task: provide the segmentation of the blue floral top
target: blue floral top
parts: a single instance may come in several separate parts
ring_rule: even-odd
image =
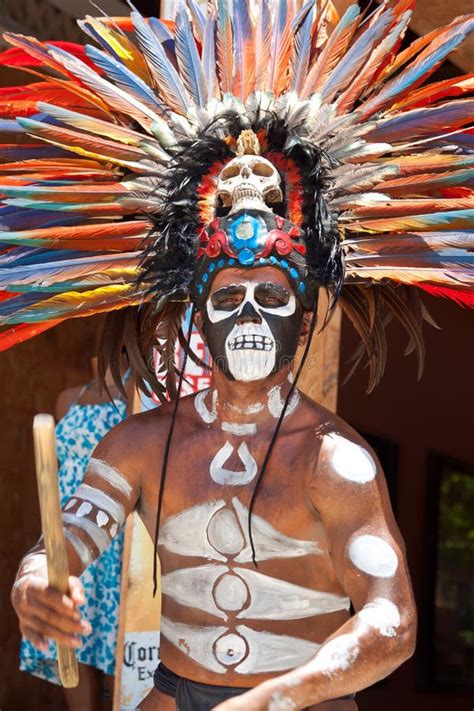
[[[82,647],[77,650],[78,662],[93,666],[109,675],[113,675],[115,667],[123,541],[123,531],[116,537],[109,548],[82,574],[81,579],[84,586],[86,602],[81,609],[82,616],[91,623],[92,635],[83,638]],[[68,501],[82,481],[91,455],[97,445],[109,431],[126,417],[126,404],[118,399],[113,402],[83,405],[75,403],[58,423],[56,429],[59,469],[59,482],[62,507]],[[20,650],[20,669],[59,685],[55,644],[51,643],[47,652],[43,653],[27,640],[23,638]]]

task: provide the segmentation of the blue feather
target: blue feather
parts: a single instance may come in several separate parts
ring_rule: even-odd
[[[321,89],[321,95],[323,100],[330,101],[338,91],[345,89],[364,64],[377,42],[381,40],[394,18],[393,11],[389,8],[378,17],[373,24],[362,33],[338,63]],[[357,6],[350,6],[343,19],[347,16],[351,16],[350,10],[357,16],[359,10]]]
[[[429,50],[429,45],[425,52],[426,56],[420,60],[420,57],[416,58],[405,70],[386,85],[374,98],[366,102],[360,109],[365,113],[372,113],[389,103],[393,103],[397,96],[406,92],[413,84],[420,83],[420,80],[425,80],[442,62],[451,52],[459,46],[470,32],[474,30],[474,19],[469,22],[463,23],[455,28],[454,35],[431,52]]]
[[[65,215],[54,211],[47,211],[35,209],[20,209],[15,206],[8,206],[0,209],[0,230],[11,231],[16,231],[34,229],[42,227],[67,226],[84,222],[84,216],[78,213]]]
[[[176,19],[176,52],[181,75],[187,90],[194,102],[199,106],[204,106],[207,101],[207,88],[201,63],[189,20],[184,8],[177,12]]]
[[[190,11],[195,32],[198,41],[202,44],[204,37],[205,30],[206,18],[199,5],[195,0],[186,0],[186,2]]]
[[[425,107],[404,112],[385,120],[381,120],[377,127],[369,134],[370,140],[379,141],[384,138],[391,142],[397,142],[403,140],[414,140],[419,137],[447,133],[454,128],[470,122],[474,112],[474,99],[462,99],[451,101],[443,105],[431,108]]]
[[[70,152],[64,149],[51,145],[47,145],[41,146],[34,143],[29,145],[0,145],[0,160],[2,163],[7,162],[23,162],[32,159],[41,159],[70,157]]]
[[[107,78],[112,81],[123,90],[129,92],[139,100],[148,105],[152,110],[156,110],[160,113],[165,112],[165,106],[143,80],[118,61],[104,52],[90,45],[85,45],[86,53],[93,62],[106,73]]]
[[[292,90],[299,94],[302,90],[308,74],[309,63],[311,50],[311,45],[313,18],[313,13],[309,10],[306,17],[295,37],[295,54],[292,69]],[[313,0],[310,0],[310,10],[311,10],[314,3]]]
[[[33,291],[31,292],[16,296],[4,301],[0,302],[0,322],[7,317],[10,316],[20,309],[26,308],[43,300],[49,298],[49,293],[44,294]],[[14,292],[14,289],[10,290]]]
[[[140,48],[145,56],[151,72],[161,93],[172,109],[181,114],[186,115],[190,99],[178,73],[168,58],[159,40],[141,15],[136,11],[132,11],[131,16]]]
[[[150,17],[148,20],[148,24],[153,33],[164,50],[166,56],[175,69],[178,71],[178,66],[175,51],[175,41],[174,36],[162,21],[154,17]]]
[[[24,130],[16,120],[6,119],[0,119],[0,133],[24,133]]]

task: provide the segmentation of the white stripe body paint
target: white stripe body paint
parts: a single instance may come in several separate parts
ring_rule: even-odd
[[[389,637],[395,637],[397,633],[396,630],[401,624],[401,619],[399,611],[396,605],[388,599],[379,597],[367,603],[358,613],[361,620],[371,627],[377,630],[382,636]]]
[[[130,499],[132,492],[132,487],[124,476],[114,467],[99,459],[92,457],[90,460],[88,469],[89,473],[99,477],[104,480],[128,499]]]
[[[94,522],[85,517],[78,517],[76,514],[64,513],[62,515],[63,521],[66,526],[71,525],[84,531],[98,549],[100,555],[108,547],[111,541],[111,537],[107,531],[101,528]]]
[[[223,626],[201,628],[172,621],[162,615],[160,631],[166,639],[184,654],[205,668],[216,673],[224,673],[231,667],[239,674],[254,674],[291,669],[309,661],[321,646],[309,641],[289,636],[256,631],[240,624],[232,634]]]
[[[256,631],[240,624],[237,628],[237,632],[246,640],[249,650],[248,657],[234,670],[241,674],[253,674],[288,670],[309,662],[320,648],[319,644],[290,636]]]
[[[274,692],[271,698],[270,702],[268,706],[268,711],[293,711],[297,708],[295,703],[291,699],[287,697],[281,692]]]
[[[235,448],[227,441],[213,459],[210,466],[210,473],[211,477],[216,483],[224,485],[243,485],[249,483],[255,476],[258,470],[257,464],[250,452],[246,443],[242,442],[239,446],[237,453],[245,469],[239,471],[235,471],[225,468],[224,465],[232,454]]]
[[[199,504],[168,518],[162,526],[159,535],[159,545],[173,553],[184,556],[197,556],[220,561],[226,561],[226,557],[222,555],[209,543],[206,533],[207,526],[213,515],[225,505],[222,501]]]
[[[378,536],[366,534],[367,535],[361,535],[352,540],[349,546],[349,557],[353,564],[360,570],[372,576],[386,578],[394,576],[398,566],[398,559],[394,550],[385,540]]]
[[[122,504],[98,488],[82,483],[75,492],[74,496],[82,499],[91,503],[98,508],[101,509],[111,517],[121,526],[125,520],[125,511]]]
[[[234,562],[243,563],[252,562],[252,554],[247,532],[248,518],[248,509],[234,496],[232,500],[233,508],[227,507],[223,500],[196,505],[167,519],[160,532],[159,544],[173,553],[185,556],[198,556],[225,562],[230,555],[221,555],[224,551],[237,549],[240,544],[245,544],[234,558]],[[253,536],[259,561],[277,558],[291,558],[309,555],[321,555],[322,551],[316,542],[296,539],[281,533],[261,517],[254,514],[252,521]]]
[[[334,449],[331,459],[331,464],[334,470],[338,475],[347,480],[356,483],[366,483],[374,479],[376,475],[376,466],[373,459],[367,450],[351,441],[338,435],[330,434],[328,437],[332,440]]]
[[[216,673],[222,674],[226,672],[227,668],[218,662],[213,652],[213,646],[217,640],[227,632],[226,627],[205,627],[201,628],[193,626],[175,622],[162,615],[160,622],[160,633],[172,644],[184,654],[199,664],[206,669]]]
[[[94,561],[94,556],[86,544],[74,533],[66,528],[65,527],[64,532],[65,538],[69,541],[79,558],[85,569]]]
[[[257,430],[257,427],[255,423],[236,423],[223,421],[221,424],[221,429],[226,432],[239,436],[252,435],[256,434]]]
[[[317,591],[237,566],[230,572],[227,566],[210,564],[196,567],[181,569],[169,573],[162,578],[162,593],[171,597],[179,604],[201,610],[226,620],[228,612],[235,612],[238,619],[277,620],[287,620],[302,619],[342,610],[348,610],[350,606],[350,598],[330,593]]]
[[[357,637],[353,634],[342,634],[323,645],[312,665],[312,670],[319,671],[329,677],[342,671],[346,671],[356,660],[359,654],[359,647]]]
[[[217,418],[217,412],[216,408],[217,404],[217,390],[212,390],[212,408],[210,411],[206,405],[206,397],[211,391],[207,389],[202,391],[198,392],[194,400],[194,406],[197,413],[206,424],[212,424]]]
[[[283,410],[285,400],[281,394],[281,386],[277,385],[270,389],[267,395],[268,401],[268,409],[271,415],[275,418],[279,418]],[[295,390],[291,398],[285,413],[285,418],[292,414],[297,407],[300,401],[300,396],[297,390]]]

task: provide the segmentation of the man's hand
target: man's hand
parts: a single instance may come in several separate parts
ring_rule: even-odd
[[[72,648],[77,648],[81,646],[80,636],[91,634],[91,628],[89,623],[81,619],[78,607],[84,603],[84,589],[78,577],[69,576],[69,595],[62,594],[48,586],[47,577],[46,556],[40,553],[28,557],[21,567],[11,593],[12,603],[18,617],[22,634],[28,639],[41,651],[46,651],[48,647],[48,639],[53,640],[65,646]]]

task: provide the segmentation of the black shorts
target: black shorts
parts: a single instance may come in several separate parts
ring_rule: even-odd
[[[218,704],[249,691],[249,688],[210,685],[196,682],[183,678],[171,671],[161,661],[154,674],[154,685],[156,689],[176,699],[177,711],[210,711]],[[348,699],[354,699],[354,694],[343,698]]]

